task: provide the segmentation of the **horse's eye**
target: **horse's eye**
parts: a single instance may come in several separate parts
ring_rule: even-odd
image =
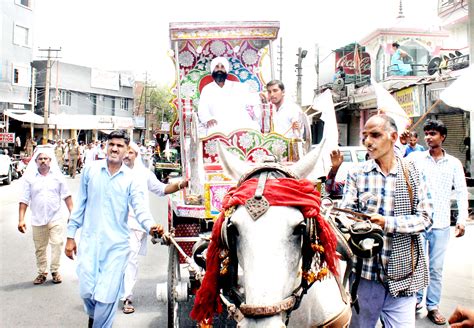
[[[294,230],[293,235],[303,235],[306,229],[306,223],[303,222],[296,226]]]

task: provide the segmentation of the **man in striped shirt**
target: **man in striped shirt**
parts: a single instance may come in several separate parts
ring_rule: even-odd
[[[371,215],[371,222],[380,226],[384,230],[383,247],[380,253],[370,258],[355,258],[361,270],[360,279],[357,296],[360,312],[353,310],[351,327],[375,327],[380,317],[386,327],[415,327],[415,316],[416,292],[428,285],[428,274],[420,234],[430,229],[432,222],[430,217],[431,209],[431,201],[424,182],[424,176],[420,176],[414,167],[409,167],[394,153],[394,145],[398,138],[397,128],[393,119],[385,115],[375,115],[367,121],[363,130],[363,144],[367,148],[370,159],[352,168],[348,174],[341,206],[360,212]]]
[[[425,141],[430,150],[412,153],[408,158],[414,162],[420,172],[424,172],[426,176],[428,189],[433,198],[433,226],[431,231],[424,233],[426,252],[429,258],[430,280],[426,295],[426,303],[429,319],[436,324],[443,325],[447,322],[445,318],[439,311],[438,306],[440,301],[442,286],[442,274],[444,259],[450,236],[450,212],[451,204],[449,194],[454,190],[459,213],[455,229],[455,237],[464,236],[466,220],[468,216],[468,196],[465,177],[461,162],[456,158],[448,154],[442,147],[443,143],[447,136],[447,129],[443,122],[435,120],[427,120],[424,126]],[[422,310],[423,290],[417,294],[417,311]]]

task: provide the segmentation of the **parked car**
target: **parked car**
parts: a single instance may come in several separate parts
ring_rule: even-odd
[[[4,182],[3,183],[3,184],[8,185],[10,184],[13,178],[14,172],[15,170],[13,162],[9,155],[1,154],[0,155],[0,181]]]
[[[342,154],[344,158],[344,162],[341,165],[336,176],[336,181],[344,181],[350,168],[356,163],[364,162],[366,159],[367,151],[365,147],[361,146],[345,146],[343,147],[339,147],[339,149]]]

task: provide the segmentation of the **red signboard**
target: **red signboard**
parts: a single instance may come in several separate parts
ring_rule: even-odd
[[[346,74],[370,75],[371,65],[370,59],[370,55],[366,52],[358,51],[358,56],[354,56],[354,51],[350,52],[342,52],[336,51],[336,68],[342,65]]]
[[[0,133],[0,142],[7,143],[14,143],[15,137],[15,133]]]

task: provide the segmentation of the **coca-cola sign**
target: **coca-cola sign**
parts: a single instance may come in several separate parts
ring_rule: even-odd
[[[371,71],[371,65],[370,56],[367,52],[363,52],[359,51],[359,58],[356,57],[354,61],[354,52],[336,52],[336,67],[343,66],[345,74],[353,74],[370,75]],[[355,69],[358,63],[359,70]]]

